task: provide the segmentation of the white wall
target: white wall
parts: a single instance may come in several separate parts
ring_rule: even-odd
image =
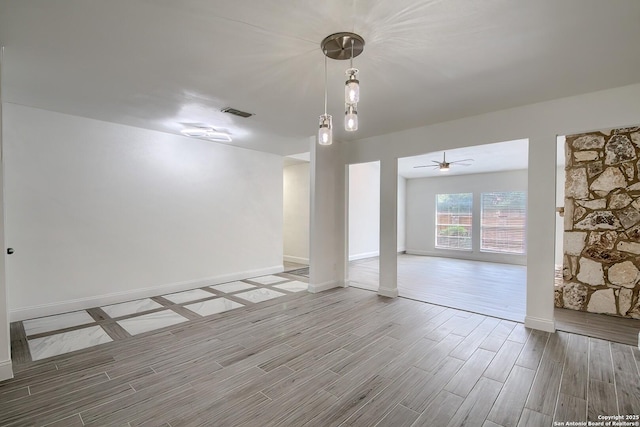
[[[380,162],[375,162],[349,165],[349,251],[349,260],[354,260],[378,256],[379,252],[380,226]]]
[[[16,251],[7,264],[10,313],[13,320],[103,304],[282,270],[282,157],[204,141],[9,104],[4,104],[4,124],[7,241]]]
[[[409,179],[407,185],[407,253],[465,259],[526,265],[526,255],[521,255],[480,252],[480,221],[481,213],[480,198],[482,192],[503,191],[527,191],[527,170],[503,172],[461,175],[415,179]],[[473,218],[472,233],[473,251],[468,251],[435,248],[435,206],[436,194],[447,193],[473,193]]]
[[[4,202],[3,198],[4,184],[3,122],[2,117],[2,104],[0,103],[0,242],[2,245],[2,254],[0,254],[0,381],[14,377],[13,376],[10,346],[9,318],[8,313],[6,280],[5,273],[5,249],[7,246],[5,240],[4,211]],[[2,72],[2,59],[4,48],[0,46],[0,101],[2,100],[2,84],[1,80]]]
[[[284,167],[283,174],[283,199],[284,203],[283,210],[283,216],[284,260],[292,262],[307,264],[309,263],[309,233],[310,219],[309,215],[310,201],[310,167],[309,163],[302,163]]]
[[[398,191],[397,214],[397,251],[402,252],[406,250],[406,205],[407,183],[407,179],[399,175],[398,176]]]
[[[621,127],[637,123],[637,118],[640,114],[640,83],[627,86],[513,108],[509,109],[350,142],[344,146],[344,163],[349,164],[381,160],[383,166],[391,162],[397,162],[397,158],[453,148],[526,138],[529,139],[528,199],[527,274],[527,314],[524,323],[529,327],[546,330],[554,330],[553,315],[554,250],[555,238],[556,136],[577,133],[595,129]],[[390,178],[383,173],[381,183],[384,192],[397,193],[396,175]],[[391,250],[384,242],[381,246],[381,271],[396,261],[390,257],[383,262],[382,252]],[[397,231],[395,221],[380,221],[389,225],[389,233]],[[397,243],[395,239],[391,244],[395,252]],[[390,183],[384,179],[393,179],[393,191]]]

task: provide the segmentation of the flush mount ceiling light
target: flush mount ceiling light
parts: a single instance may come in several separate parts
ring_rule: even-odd
[[[231,142],[232,140],[230,134],[224,131],[217,130],[211,127],[187,127],[183,129],[182,128],[181,133],[186,136],[197,138],[205,139],[216,142]]]
[[[327,36],[321,43],[321,47],[325,57],[325,109],[324,114],[320,116],[320,123],[318,135],[318,142],[322,145],[330,145],[332,142],[332,116],[327,114],[327,68],[326,63],[328,58],[339,60],[350,60],[350,67],[346,71],[347,79],[345,83],[345,130],[350,131],[356,131],[358,128],[357,104],[360,96],[359,85],[359,81],[357,78],[358,70],[353,67],[353,59],[361,54],[364,48],[364,39],[360,36],[354,33],[348,32],[341,32]]]

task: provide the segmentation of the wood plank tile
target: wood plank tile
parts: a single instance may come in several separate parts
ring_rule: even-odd
[[[532,330],[526,327],[521,323],[517,323],[508,338],[508,340],[524,344],[528,341],[530,334]]]
[[[398,404],[389,412],[385,416],[375,427],[408,427],[412,426],[419,416],[420,414],[405,407],[399,404]]]
[[[17,388],[2,392],[0,392],[0,404],[1,404],[26,397],[30,395],[29,388],[26,386],[24,387]]]
[[[446,427],[462,426],[462,425],[470,427],[476,426],[481,427],[490,411],[501,389],[503,384],[499,382],[482,377],[475,385],[472,390],[465,399]]]
[[[501,382],[505,382],[524,346],[522,343],[507,340],[500,349],[490,364],[484,372],[483,376]]]
[[[594,379],[590,379],[588,385],[587,414],[587,421],[598,421],[598,415],[614,415],[618,413],[618,410],[616,402],[616,392],[614,384],[607,382],[599,381]]]
[[[464,338],[458,335],[450,334],[444,338],[427,353],[422,359],[415,363],[415,366],[431,373],[440,363],[446,359],[451,351],[460,344],[460,343]]]
[[[640,377],[630,346],[616,343],[611,343],[611,351],[614,368],[618,405],[620,415],[640,415]]]
[[[516,362],[517,365],[531,369],[537,369],[539,363],[541,359],[549,337],[549,333],[541,331],[533,330],[530,334],[529,338],[523,348]]]
[[[407,395],[413,392],[415,385],[431,375],[417,368],[411,367],[402,374],[393,380],[389,386],[373,397],[361,408],[346,420],[342,425],[345,426],[352,426],[375,425],[395,406]]]
[[[614,382],[613,364],[611,357],[611,350],[608,342],[600,339],[590,338],[589,341],[589,377],[592,379],[605,382],[612,383]]]
[[[573,396],[562,393],[559,394],[554,420],[560,423],[565,423],[570,421],[577,422],[587,422],[587,404],[586,400]]]
[[[517,323],[505,320],[501,320],[495,328],[485,339],[480,345],[479,347],[490,351],[498,352],[504,343],[513,331]]]
[[[339,425],[349,417],[389,384],[392,380],[376,375],[372,375],[368,380],[352,389],[340,398],[336,403],[320,413],[312,419],[321,425]]]
[[[536,372],[531,369],[518,366],[514,366],[505,382],[503,387],[487,418],[499,425],[507,426],[516,426],[523,410],[532,384],[534,380]]]
[[[448,424],[463,403],[465,399],[457,395],[444,390],[441,390],[434,398],[418,418],[415,423],[416,426],[444,426]]]
[[[462,397],[466,397],[492,361],[496,353],[478,348],[447,384],[444,389]]]
[[[84,426],[82,420],[78,414],[65,418],[50,424],[46,424],[46,427],[80,427]]]
[[[560,388],[554,417],[578,419],[581,413],[601,414],[616,410],[616,398],[622,411],[636,406],[639,351],[633,347],[612,345],[605,341],[591,344],[586,338],[571,334],[532,333],[520,323],[498,321],[475,314],[404,299],[386,299],[361,289],[343,288],[317,294],[301,293],[217,315],[190,321],[157,332],[120,340],[42,361],[13,362],[16,378],[0,383],[0,425],[77,424],[81,411],[91,415],[87,421],[100,425],[150,425],[157,426],[205,424],[215,417],[217,425],[270,426],[291,425],[326,426],[344,423],[356,425],[431,425],[434,418],[443,424],[511,427],[523,403],[506,403],[506,399],[532,395],[530,404],[545,412],[550,405],[537,390]],[[522,426],[551,425],[549,415],[525,408],[519,421]],[[540,369],[538,382],[512,387],[519,372],[529,372],[527,366]],[[498,352],[469,392],[482,366],[471,367],[480,355]],[[555,387],[542,380],[555,381],[554,364],[563,364],[561,382]],[[591,378],[587,389],[590,349],[595,355],[592,361],[594,376],[611,382]],[[490,417],[510,412],[501,423]],[[467,399],[443,389],[447,387],[462,394],[468,392]],[[337,390],[338,397],[324,389]],[[351,345],[352,353],[343,348]]]
[[[470,333],[466,337],[456,348],[449,353],[450,356],[462,359],[463,360],[468,360],[478,347],[492,332],[496,328],[500,322],[498,319],[487,317]]]
[[[552,419],[550,416],[533,411],[525,407],[517,427],[549,426],[553,425],[552,424]]]
[[[458,371],[462,366],[465,363],[459,359],[446,356],[445,360],[439,364],[429,378],[428,376],[416,386],[416,392],[409,395],[403,399],[400,403],[404,406],[417,412],[422,413],[431,403],[443,388]]]
[[[10,324],[11,358],[14,364],[21,364],[32,361],[25,331],[22,322],[14,322]]]
[[[531,388],[530,394],[525,406],[534,411],[539,412],[552,417],[555,411],[555,407],[557,400],[562,373],[562,364],[552,361],[543,359],[540,365],[534,382]]]
[[[370,377],[379,376],[379,371],[400,354],[398,351],[387,348],[367,359],[355,368],[344,375],[329,386],[324,389],[338,397],[345,395],[357,385],[367,381]]]
[[[586,401],[587,396],[588,364],[589,340],[587,337],[576,335],[571,335],[568,346],[564,363],[564,370],[561,383],[560,393],[578,398]]]

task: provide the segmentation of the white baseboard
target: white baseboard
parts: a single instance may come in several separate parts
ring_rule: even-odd
[[[127,291],[101,295],[65,301],[26,307],[10,310],[9,314],[10,322],[18,321],[63,313],[73,311],[113,304],[144,298],[193,289],[205,286],[213,285],[265,275],[284,272],[283,264],[265,268],[245,271],[199,279],[131,290]]]
[[[317,293],[325,291],[331,289],[339,287],[342,287],[339,281],[335,280],[331,280],[331,281],[324,282],[319,284],[309,284],[308,289],[309,292],[313,293]]]
[[[283,256],[284,261],[297,263],[304,264],[309,264],[309,259],[307,258],[298,257],[286,255]]]
[[[10,379],[14,377],[13,375],[12,366],[12,361],[10,360],[6,360],[8,361],[0,361],[0,381],[2,381]]]
[[[553,320],[528,316],[525,316],[525,327],[552,333],[556,330],[555,326],[555,322]]]
[[[381,296],[392,298],[394,298],[398,297],[398,289],[391,289],[379,288],[377,293]]]
[[[379,251],[374,251],[376,252],[371,252],[363,253],[352,255],[349,256],[349,261],[357,260],[362,259],[368,258],[375,257],[379,256]]]

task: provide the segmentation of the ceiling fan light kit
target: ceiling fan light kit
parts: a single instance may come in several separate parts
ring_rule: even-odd
[[[330,145],[332,142],[332,117],[327,112],[327,58],[338,60],[350,59],[350,66],[346,71],[347,79],[345,83],[345,119],[344,123],[346,131],[356,131],[358,128],[358,120],[357,105],[360,99],[360,94],[359,81],[357,77],[359,70],[353,67],[353,59],[362,53],[364,46],[364,39],[357,34],[349,32],[342,32],[328,35],[321,43],[321,47],[322,51],[325,56],[325,63],[324,114],[320,116],[320,124],[318,134],[318,143],[321,145]]]
[[[473,159],[465,159],[447,162],[446,157],[446,152],[443,152],[443,161],[430,160],[436,164],[432,165],[418,165],[413,168],[430,168],[437,169],[441,172],[445,172],[449,171],[452,165],[461,166],[470,166],[470,164],[465,162],[473,162]]]

